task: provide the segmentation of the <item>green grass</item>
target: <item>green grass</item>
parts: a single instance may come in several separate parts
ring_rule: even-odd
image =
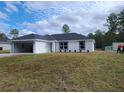
[[[0,91],[73,91],[71,92],[78,91],[124,91],[124,55],[101,52],[94,52],[92,53],[52,53],[48,54],[30,55],[26,55],[16,56],[4,58],[0,58]]]
[[[0,54],[10,53],[10,51],[6,50],[0,50]]]

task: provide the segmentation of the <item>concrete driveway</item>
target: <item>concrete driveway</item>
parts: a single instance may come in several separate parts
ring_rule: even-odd
[[[12,56],[20,55],[24,55],[33,54],[31,53],[9,53],[5,54],[0,54],[0,58]]]

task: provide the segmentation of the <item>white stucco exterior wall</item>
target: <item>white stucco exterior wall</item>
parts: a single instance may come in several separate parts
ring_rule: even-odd
[[[56,52],[56,43],[54,42],[52,42],[52,47],[51,45],[52,49],[52,52]]]
[[[56,45],[55,50],[57,52],[59,52],[59,42],[55,42],[57,43],[54,45]]]
[[[73,52],[76,50],[76,52],[80,52],[79,45],[79,41],[67,41],[68,43],[68,52],[70,49],[72,53]],[[85,49],[81,51],[83,52],[87,52],[88,49],[89,51],[90,52],[94,51],[94,42],[92,41],[85,41]],[[56,42],[56,52],[60,52],[59,47],[59,42]],[[66,41],[65,40],[65,42],[66,42]]]
[[[37,54],[40,53],[49,53],[50,51],[50,47],[48,42],[38,41],[34,41],[33,48],[33,53]]]
[[[11,45],[10,44],[2,43],[4,44],[0,43],[0,47],[2,47],[4,51],[5,50],[11,50]]]
[[[85,51],[89,50],[89,52],[93,52],[94,50],[94,42],[90,41],[86,41],[85,44]]]
[[[78,53],[79,51],[79,42],[75,41],[67,41],[68,43],[68,51],[71,50],[71,52],[74,52],[75,49]],[[56,52],[60,52],[59,47],[59,42],[56,42]],[[65,42],[66,42],[66,41],[65,40]]]
[[[79,42],[77,41],[71,41],[69,42],[68,43],[68,50],[72,50],[70,51],[73,52],[76,50],[78,53],[79,51]]]

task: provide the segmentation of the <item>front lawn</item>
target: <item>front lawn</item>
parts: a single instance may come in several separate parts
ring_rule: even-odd
[[[71,92],[78,91],[124,91],[124,55],[101,52],[94,52],[92,53],[54,53],[44,54],[32,55],[34,54],[26,55],[16,56],[4,58],[0,58],[0,91],[51,91],[73,91]]]
[[[0,54],[10,53],[10,51],[8,50],[0,50]]]

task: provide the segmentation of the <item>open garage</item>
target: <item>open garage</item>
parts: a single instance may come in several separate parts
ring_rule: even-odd
[[[13,47],[13,52],[16,53],[33,53],[33,41],[25,41],[21,42],[15,42],[14,41],[13,46],[12,49]]]

